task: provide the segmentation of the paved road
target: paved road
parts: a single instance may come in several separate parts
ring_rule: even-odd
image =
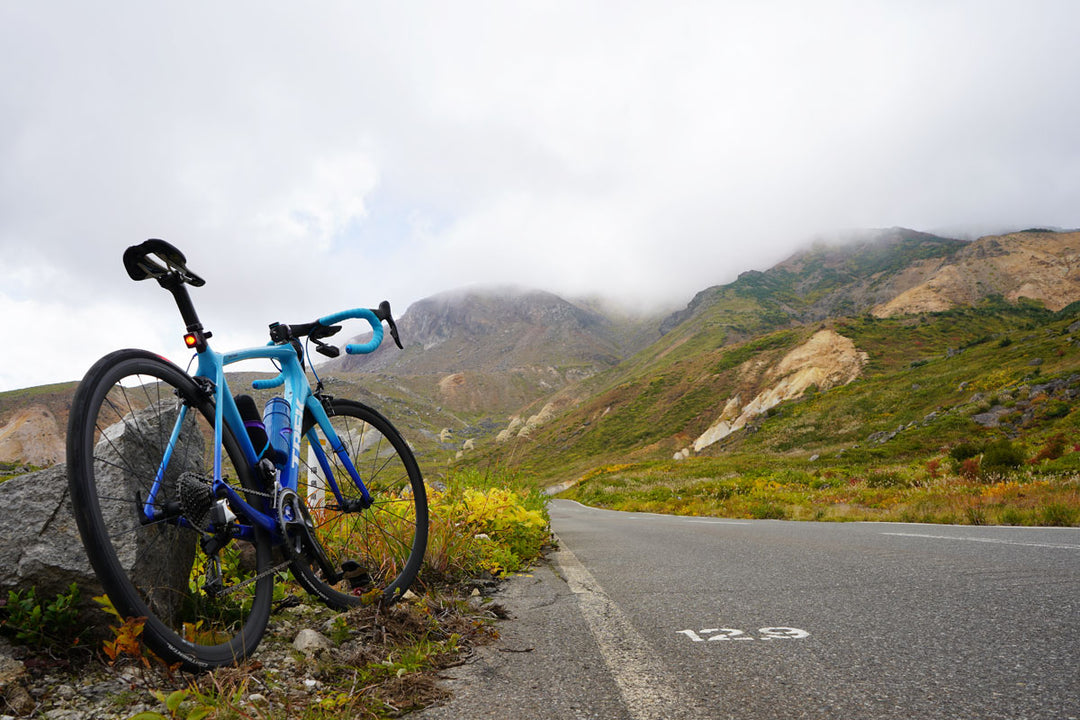
[[[505,625],[504,638],[461,672],[457,700],[429,717],[766,718],[1080,718],[1080,530],[945,526],[873,523],[845,524],[713,520],[603,511],[555,500],[551,518],[561,546],[551,565],[511,585],[506,600],[518,618]]]

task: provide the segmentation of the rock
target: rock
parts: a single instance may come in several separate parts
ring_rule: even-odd
[[[329,639],[313,629],[305,628],[299,632],[294,640],[293,645],[294,649],[308,656],[315,655],[320,651],[330,649],[332,645]]]
[[[0,698],[2,698],[5,709],[9,709],[20,715],[27,715],[34,709],[35,703],[24,686],[23,681],[26,675],[26,669],[22,662],[5,655],[0,655]]]
[[[81,587],[84,604],[91,608],[91,597],[103,592],[87,559],[75,520],[68,489],[66,465],[58,465],[45,470],[13,478],[0,485],[0,501],[8,517],[18,517],[20,522],[0,522],[0,589],[36,587],[39,597],[51,597],[67,590],[73,581]],[[155,531],[123,532],[136,529],[138,519],[129,500],[135,493],[135,479],[153,475],[156,469],[154,461],[138,448],[147,446],[147,438],[157,438],[159,425],[171,426],[176,416],[175,408],[151,406],[106,429],[96,453],[101,460],[99,480],[105,496],[126,499],[101,503],[107,525],[119,536],[129,539],[119,550],[120,561],[130,567],[139,563],[137,571],[144,577],[156,576],[158,586],[165,587],[186,583],[194,556],[196,539],[189,533],[185,544],[177,528],[160,524]],[[196,429],[181,433],[174,458],[191,458],[188,464],[172,468],[166,479],[167,487],[172,488],[181,472],[202,469],[198,467],[203,439]],[[140,553],[148,543],[156,543],[154,553]],[[132,456],[146,458],[141,465],[129,462]],[[172,609],[163,602],[159,612],[168,613]],[[116,462],[120,455],[130,459],[125,463]]]
[[[3,591],[36,586],[39,597],[52,597],[67,590],[73,580],[84,589],[83,598],[102,592],[85,554],[75,521],[68,491],[66,469],[62,464],[48,469],[12,478],[0,485],[0,502],[10,518],[19,518],[18,522],[0,522],[0,587]]]
[[[1010,410],[1002,406],[995,406],[986,412],[972,415],[971,419],[976,423],[987,428],[994,428],[999,426],[1001,416],[1007,414]]]
[[[22,662],[6,655],[0,655],[0,692],[6,692],[7,687],[13,683],[17,683],[26,675],[26,668]]]

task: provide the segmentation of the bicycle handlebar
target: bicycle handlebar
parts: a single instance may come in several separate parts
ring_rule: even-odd
[[[368,342],[361,344],[350,343],[345,346],[346,354],[365,354],[374,351],[381,343],[384,337],[384,331],[381,320],[372,309],[358,308],[325,316],[317,321],[320,326],[330,326],[348,319],[362,319],[367,321],[372,328],[373,336]]]

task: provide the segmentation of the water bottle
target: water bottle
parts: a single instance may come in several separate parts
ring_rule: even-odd
[[[263,421],[269,442],[270,448],[267,454],[275,464],[281,465],[285,463],[289,455],[292,428],[290,424],[291,409],[288,401],[280,397],[274,397],[264,406]]]

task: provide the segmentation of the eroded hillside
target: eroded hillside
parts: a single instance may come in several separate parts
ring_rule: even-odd
[[[950,261],[933,263],[922,268],[923,273],[932,270],[926,279],[873,309],[874,315],[880,317],[927,312],[938,312],[962,305],[972,305],[988,295],[996,294],[1014,302],[1023,297],[1042,302],[1048,309],[1059,310],[1080,298],[1080,232],[1055,233],[1044,231],[1026,231],[1020,233],[980,238],[958,252]]]

